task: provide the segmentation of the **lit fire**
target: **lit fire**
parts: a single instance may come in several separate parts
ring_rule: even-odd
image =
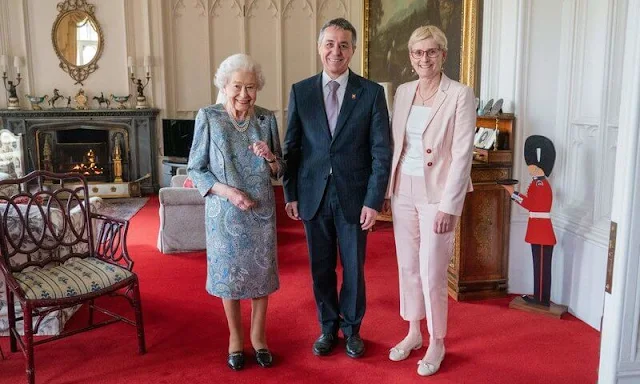
[[[76,165],[72,167],[72,170],[81,173],[86,176],[96,175],[100,175],[104,173],[103,168],[96,165],[95,154],[91,148],[86,155],[85,161],[89,165],[85,165],[85,163],[81,163]]]

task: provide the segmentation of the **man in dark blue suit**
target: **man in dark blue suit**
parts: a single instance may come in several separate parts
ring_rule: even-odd
[[[285,138],[284,152],[287,168],[283,179],[287,213],[290,218],[304,222],[313,280],[313,287],[322,334],[312,346],[315,355],[328,355],[338,342],[338,330],[341,329],[346,339],[346,354],[354,358],[362,356],[365,348],[359,332],[366,306],[365,293],[364,266],[367,232],[373,226],[384,199],[389,176],[391,155],[388,112],[383,87],[351,72],[348,67],[356,46],[356,30],[347,20],[341,18],[328,21],[319,32],[318,51],[323,64],[323,72],[293,85],[291,90],[288,111],[288,127]],[[338,247],[343,271],[342,286],[338,294],[336,272]]]

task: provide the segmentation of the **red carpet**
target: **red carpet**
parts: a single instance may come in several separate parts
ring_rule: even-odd
[[[399,316],[397,270],[391,226],[384,223],[370,235],[367,268],[368,307],[361,333],[368,347],[364,359],[354,360],[347,357],[341,344],[331,356],[319,358],[312,354],[310,346],[319,333],[312,294],[304,235],[301,224],[285,218],[283,207],[279,206],[279,254],[281,289],[271,297],[268,321],[269,344],[274,354],[276,365],[270,369],[259,368],[251,358],[244,371],[232,372],[226,365],[228,335],[221,301],[205,292],[205,256],[203,252],[177,255],[162,255],[155,247],[158,227],[158,199],[153,197],[131,221],[128,245],[136,263],[134,269],[140,274],[148,354],[138,356],[134,327],[119,324],[36,347],[36,379],[39,384],[129,383],[133,384],[206,383],[352,383],[358,384],[427,382],[432,383],[596,383],[600,334],[572,316],[557,320],[508,309],[509,299],[502,299],[460,303],[450,301],[449,333],[446,340],[447,354],[440,371],[430,378],[421,378],[416,374],[417,362],[425,352],[424,348],[412,354],[406,361],[395,363],[387,359],[388,350],[405,335],[407,328]],[[20,353],[8,354],[8,338],[0,338],[0,345],[9,359],[0,362],[0,383],[21,383],[25,382],[24,359]],[[121,298],[101,301],[107,307],[131,312]],[[67,326],[75,327],[87,318],[82,309]],[[249,304],[244,304],[246,326],[246,352],[251,348],[248,339]]]

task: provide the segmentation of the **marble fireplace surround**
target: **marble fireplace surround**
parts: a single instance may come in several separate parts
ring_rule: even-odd
[[[2,127],[16,134],[22,134],[24,139],[24,161],[26,165],[26,173],[31,172],[39,163],[37,156],[40,152],[37,147],[36,133],[50,130],[76,128],[103,129],[115,129],[126,131],[129,139],[128,145],[129,173],[129,182],[150,173],[152,175],[150,184],[145,182],[142,186],[143,193],[156,193],[158,189],[158,177],[156,169],[156,119],[159,109],[136,109],[118,110],[114,109],[88,110],[52,109],[38,111],[12,110],[0,110],[0,118],[2,122]]]

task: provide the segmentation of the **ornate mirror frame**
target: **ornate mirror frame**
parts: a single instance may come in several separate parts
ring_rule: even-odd
[[[103,33],[94,13],[96,5],[88,4],[86,0],[65,0],[57,4],[57,9],[59,13],[53,25],[51,35],[53,48],[60,61],[59,67],[69,74],[71,78],[75,80],[77,84],[84,85],[83,81],[98,68],[97,62],[101,56],[104,46],[104,38]],[[79,66],[68,62],[64,57],[58,48],[56,40],[56,32],[59,25],[68,13],[80,11],[87,13],[94,25],[98,36],[98,46],[94,57],[89,63]]]

